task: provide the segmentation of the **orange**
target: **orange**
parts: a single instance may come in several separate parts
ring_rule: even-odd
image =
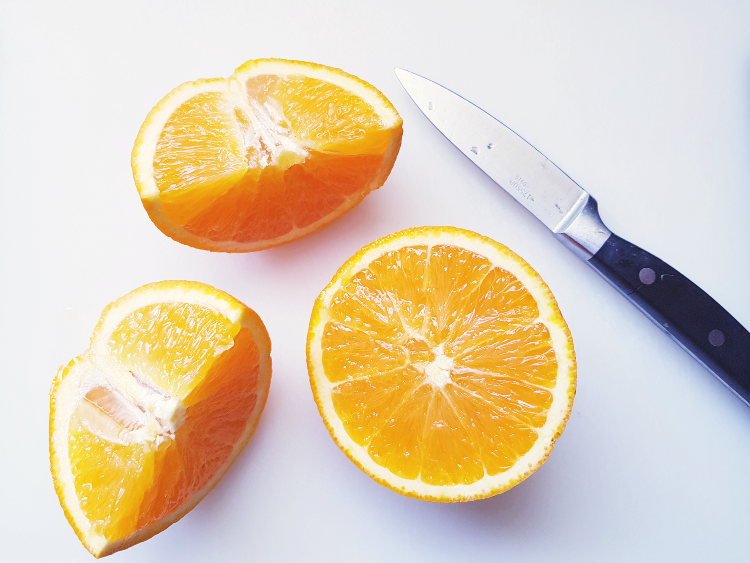
[[[571,335],[553,296],[539,275],[521,258],[501,244],[472,232],[448,227],[426,227],[407,230],[385,237],[363,248],[340,269],[315,302],[308,337],[307,361],[312,389],[320,413],[334,441],[357,466],[381,484],[407,496],[434,501],[463,501],[491,496],[503,492],[531,475],[548,458],[570,415],[576,384],[576,363]]]
[[[196,248],[228,252],[253,251],[288,243],[325,226],[357,205],[368,193],[382,185],[392,169],[401,144],[402,120],[390,102],[373,86],[338,69],[311,63],[273,59],[246,61],[231,77],[188,82],[176,88],[154,107],[140,129],[131,157],[134,178],[143,204],[154,224],[171,238]]]
[[[111,303],[104,311],[92,337],[89,350],[60,369],[51,389],[50,436],[51,470],[57,494],[67,518],[85,547],[96,557],[107,555],[148,539],[185,515],[216,485],[254,432],[267,397],[271,374],[270,341],[263,323],[253,311],[227,294],[201,283],[174,281],[146,285]]]

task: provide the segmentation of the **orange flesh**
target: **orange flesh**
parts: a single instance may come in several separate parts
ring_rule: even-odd
[[[69,425],[69,454],[76,492],[84,513],[96,530],[111,541],[126,537],[175,511],[196,492],[202,490],[230,456],[245,427],[257,400],[256,389],[259,371],[258,351],[249,328],[235,329],[229,321],[207,308],[184,304],[159,304],[145,307],[131,314],[114,332],[110,345],[111,354],[137,378],[140,384],[154,391],[155,396],[176,397],[185,408],[183,422],[173,431],[161,430],[153,440],[134,440],[128,430],[143,430],[149,407],[135,404],[122,393],[105,385],[98,385],[88,391],[76,408]]]
[[[248,99],[244,103],[223,92],[205,92],[188,99],[169,118],[158,141],[154,161],[154,176],[163,210],[172,221],[195,235],[217,241],[254,242],[279,238],[296,228],[302,229],[329,215],[351,197],[364,197],[379,174],[391,134],[385,130],[373,107],[339,87],[323,81],[303,76],[282,77],[264,75],[250,78],[243,86]],[[280,137],[292,140],[298,151],[283,150],[274,160],[273,153]]]
[[[446,245],[408,247],[386,253],[357,274],[334,295],[329,307],[331,319],[326,325],[321,343],[324,372],[333,385],[332,403],[348,434],[375,462],[402,477],[436,485],[469,484],[511,468],[533,446],[550,408],[557,375],[557,363],[548,329],[536,320],[539,314],[535,299],[511,273],[494,266],[485,258],[468,250]]]

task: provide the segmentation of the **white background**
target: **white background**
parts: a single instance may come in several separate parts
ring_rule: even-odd
[[[393,67],[407,68],[458,91],[523,135],[598,199],[602,216],[613,231],[661,257],[701,286],[750,328],[750,3],[743,1],[468,1],[290,2],[28,2],[3,0],[0,6],[0,208],[2,291],[0,405],[0,556],[3,561],[91,561],[64,518],[53,489],[48,462],[48,390],[57,367],[83,351],[104,305],[144,283],[168,279],[200,280],[227,291],[255,309],[266,323],[273,343],[274,370],[269,400],[255,437],[218,487],[182,521],[145,543],[113,556],[110,561],[364,561],[747,561],[750,524],[750,410],[587,267],[555,241],[545,228],[458,152],[427,122],[396,81]],[[312,303],[340,265],[363,245],[397,230],[419,225],[451,225],[472,229],[506,244],[526,259],[551,286],[574,337],[579,367],[578,392],[569,424],[548,462],[527,481],[496,498],[443,506],[405,498],[371,481],[336,448],[316,411],[305,368],[305,339]],[[210,253],[179,245],[157,231],[142,208],[130,173],[130,150],[145,115],[170,89],[187,80],[228,75],[245,60],[264,57],[302,59],[342,68],[372,83],[392,101],[404,119],[403,147],[389,180],[353,211],[322,231],[287,246],[245,255]]]

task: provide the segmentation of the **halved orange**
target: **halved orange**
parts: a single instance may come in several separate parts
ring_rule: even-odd
[[[139,132],[131,157],[134,179],[145,209],[156,226],[171,238],[196,248],[229,252],[248,252],[287,243],[320,229],[358,204],[369,192],[382,186],[392,168],[401,145],[402,121],[392,104],[373,86],[338,69],[311,63],[274,59],[246,61],[231,77],[188,82],[174,89],[150,112]]]
[[[217,484],[254,432],[267,397],[271,374],[270,341],[263,323],[253,311],[227,294],[201,283],[179,281],[148,284],[111,303],[104,311],[92,337],[90,349],[59,370],[51,391],[50,434],[51,471],[57,493],[67,518],[85,547],[98,558],[148,539],[185,515]]]
[[[340,269],[315,302],[308,337],[307,361],[312,389],[320,413],[334,441],[352,461],[376,481],[404,495],[435,501],[463,501],[491,496],[503,492],[531,475],[548,458],[570,415],[576,386],[576,364],[571,334],[547,285],[524,260],[501,244],[472,232],[448,227],[426,227],[407,230],[385,237],[363,248]]]

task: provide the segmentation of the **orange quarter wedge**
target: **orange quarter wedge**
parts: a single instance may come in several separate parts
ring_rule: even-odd
[[[149,538],[183,517],[217,484],[254,432],[267,397],[271,377],[270,341],[263,323],[253,311],[229,295],[204,284],[192,282],[162,282],[141,287],[107,306],[94,332],[89,350],[60,369],[51,389],[50,450],[52,477],[64,512],[83,545],[96,557],[112,554]]]
[[[133,176],[143,204],[154,224],[171,238],[196,248],[228,252],[248,252],[287,243],[320,229],[356,206],[369,192],[382,186],[392,169],[401,144],[402,120],[390,102],[373,86],[338,69],[311,63],[274,59],[248,60],[229,77],[189,82],[177,87],[154,107],[142,125],[132,153]]]

